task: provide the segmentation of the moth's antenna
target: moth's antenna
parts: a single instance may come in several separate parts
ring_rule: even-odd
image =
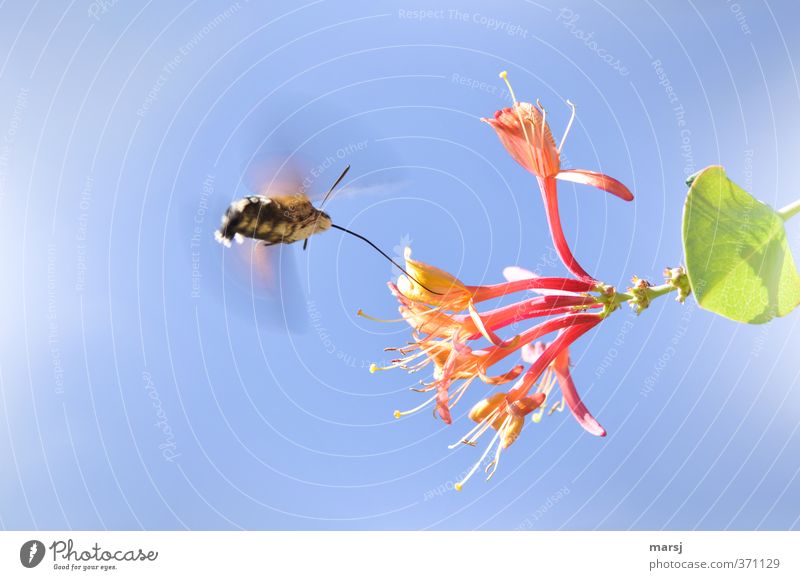
[[[343,179],[350,169],[350,165],[348,164],[337,179],[329,189],[323,198],[322,202],[320,204],[319,209],[322,209],[334,190],[339,184]],[[315,233],[319,217],[317,218],[313,227],[311,235]],[[308,243],[309,238],[305,238],[303,246],[303,250],[306,250]]]
[[[333,184],[328,191],[320,204],[319,209],[322,209],[327,201],[334,190],[344,178],[350,169],[349,163],[344,169],[341,174]]]
[[[409,273],[392,258],[374,243],[365,237],[344,227],[335,224],[331,224],[331,227],[337,229],[353,236],[367,243],[407,276],[431,294],[442,295],[442,293],[436,292],[428,288]]]

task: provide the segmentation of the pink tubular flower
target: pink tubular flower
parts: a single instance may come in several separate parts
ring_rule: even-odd
[[[497,442],[494,459],[484,467],[489,480],[496,470],[502,450],[508,448],[517,438],[524,424],[524,417],[532,412],[532,420],[538,424],[544,414],[546,405],[550,401],[554,387],[558,386],[562,395],[561,401],[551,404],[548,415],[557,410],[562,411],[565,402],[580,424],[589,432],[597,436],[605,436],[606,432],[588,411],[577,393],[569,371],[569,344],[597,322],[579,315],[561,317],[561,329],[556,340],[548,345],[541,342],[526,344],[522,351],[523,361],[532,365],[526,375],[508,393],[497,393],[476,404],[470,412],[470,418],[478,424],[458,442],[450,446],[451,450],[461,444],[474,446],[478,438],[490,428],[496,429],[497,433],[479,459],[455,487],[458,492],[488,456]],[[532,383],[539,379],[540,374],[540,379],[534,391],[530,393]],[[549,361],[543,371],[538,371],[544,361]]]
[[[525,270],[527,274],[500,284],[471,286],[464,284],[458,278],[439,268],[411,258],[411,249],[407,246],[404,251],[406,271],[412,274],[413,278],[405,275],[401,275],[396,286],[397,290],[411,301],[436,307],[442,310],[460,311],[466,309],[468,305],[526,290],[544,290],[563,293],[583,293],[597,290],[597,282],[593,280],[578,280],[570,278],[552,277],[539,277]],[[433,294],[425,288],[435,289],[439,294]]]
[[[562,320],[555,339],[544,347],[531,364],[527,371],[517,382],[509,393],[511,399],[520,398],[528,395],[533,385],[542,375],[546,368],[558,358],[577,339],[605,319],[603,314],[578,313],[561,317],[553,320]],[[565,399],[580,423],[588,413],[574,390],[574,384],[571,389],[574,394],[564,393]],[[567,376],[568,367],[568,354],[566,368],[562,361],[558,365],[561,376]],[[566,385],[569,391],[571,381],[560,383],[562,386]]]
[[[507,82],[514,102],[513,107],[501,109],[493,117],[480,119],[494,128],[501,142],[512,157],[522,166],[537,177],[544,203],[551,235],[560,258],[571,273],[584,280],[595,280],[577,262],[571,252],[564,236],[558,207],[556,179],[595,186],[627,201],[634,199],[632,193],[619,181],[609,176],[592,171],[575,169],[562,170],[560,166],[560,153],[575,116],[575,107],[567,100],[572,109],[572,115],[560,144],[557,148],[546,119],[546,111],[539,105],[517,101],[504,71],[500,76]]]
[[[401,277],[397,285],[389,283],[390,290],[398,301],[401,317],[413,327],[412,340],[403,347],[386,349],[400,354],[388,366],[371,365],[371,372],[401,367],[412,374],[430,366],[434,369],[430,380],[413,390],[430,394],[423,403],[407,411],[395,411],[395,417],[399,418],[429,407],[446,423],[452,423],[452,410],[476,378],[488,385],[514,384],[508,391],[491,395],[473,407],[469,415],[478,425],[459,442],[473,446],[481,435],[491,429],[497,431],[484,453],[456,488],[460,489],[494,449],[494,457],[485,469],[490,478],[497,467],[501,453],[517,439],[528,414],[538,423],[556,385],[561,392],[562,401],[550,407],[550,413],[566,404],[582,426],[592,434],[603,436],[605,432],[582,403],[570,374],[568,349],[575,340],[603,320],[604,312],[591,312],[604,306],[602,300],[591,293],[603,290],[594,281],[540,277],[515,266],[504,271],[508,282],[487,286],[468,286],[444,270],[413,260],[414,278],[443,292],[435,295],[418,288],[413,278]],[[514,303],[479,313],[475,308],[475,303],[521,291],[534,292]],[[541,321],[503,341],[495,331],[535,318]],[[489,370],[522,348],[522,364],[517,364],[490,377]],[[489,339],[490,345],[480,348],[470,347],[473,340]],[[556,337],[549,343],[536,342],[554,332]],[[407,264],[411,258],[406,251]]]
[[[597,283],[593,281],[562,278],[548,278],[532,276],[527,278],[494,285],[467,286],[453,275],[437,267],[412,259],[410,247],[404,251],[407,270],[412,276],[401,275],[392,291],[399,297],[404,297],[406,304],[401,299],[401,314],[408,319],[417,320],[420,316],[432,318],[435,312],[467,310],[477,332],[493,344],[500,345],[504,342],[487,326],[475,308],[476,303],[524,290],[547,290],[551,293],[571,294],[578,292],[586,293],[597,289]],[[439,317],[440,323],[446,326],[451,322],[446,317]],[[435,289],[437,294],[430,293],[427,289]],[[424,312],[430,305],[430,312]]]
[[[525,367],[519,364],[495,376],[489,376],[489,369],[527,344],[549,333],[558,331],[571,323],[574,315],[603,306],[589,293],[597,288],[595,283],[567,278],[553,278],[539,277],[527,272],[508,282],[486,286],[467,286],[445,271],[418,261],[411,261],[407,250],[406,261],[415,278],[442,291],[449,290],[450,296],[429,294],[418,288],[413,279],[401,276],[397,285],[389,283],[390,290],[399,302],[399,312],[414,330],[411,343],[403,347],[386,349],[400,354],[388,366],[371,365],[371,371],[402,368],[415,373],[432,364],[434,369],[431,382],[422,382],[421,392],[433,391],[433,395],[422,404],[409,411],[394,413],[398,417],[418,411],[432,404],[436,413],[448,424],[452,420],[450,411],[476,377],[486,384],[504,384],[518,379]],[[475,308],[475,303],[530,289],[536,294],[509,305],[480,313]],[[547,318],[542,322],[504,341],[496,334],[497,330],[532,318]],[[472,349],[468,342],[486,338],[491,344],[484,348]],[[456,381],[464,382],[452,389]]]
[[[535,392],[544,394],[548,399],[553,388],[557,385],[562,395],[562,400],[551,407],[550,413],[557,408],[562,409],[564,401],[580,425],[588,432],[596,436],[602,437],[606,435],[606,431],[589,412],[582,401],[577,391],[569,369],[570,365],[569,350],[566,346],[555,358],[546,369],[541,378]],[[526,345],[522,350],[522,358],[526,363],[533,364],[546,348],[546,343],[539,342],[532,345]],[[537,422],[541,419],[543,411],[536,415],[532,419]]]
[[[432,337],[445,338],[458,337],[465,340],[477,339],[485,333],[531,318],[568,313],[581,308],[599,308],[600,306],[593,297],[582,294],[561,293],[553,290],[544,290],[547,294],[526,299],[519,302],[478,314],[477,321],[474,315],[448,314],[439,309],[415,302],[403,295],[394,284],[389,283],[390,290],[399,302],[399,312],[415,331]],[[478,328],[479,324],[484,328]]]

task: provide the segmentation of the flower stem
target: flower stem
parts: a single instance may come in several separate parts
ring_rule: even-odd
[[[613,286],[603,286],[598,289],[599,295],[595,299],[598,303],[603,305],[602,317],[606,317],[626,302],[638,314],[648,308],[652,300],[678,290],[678,301],[683,303],[691,291],[685,270],[681,267],[665,269],[664,274],[666,279],[664,284],[658,285],[652,285],[648,282],[637,277],[633,279],[634,284],[624,292],[618,292]]]
[[[789,204],[781,209],[777,212],[780,217],[784,220],[784,222],[800,212],[800,199]]]
[[[657,298],[661,296],[665,295],[678,289],[674,286],[666,283],[664,284],[647,288],[647,293],[650,299]]]

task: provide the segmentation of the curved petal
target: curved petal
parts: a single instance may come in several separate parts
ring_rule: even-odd
[[[554,369],[560,390],[570,410],[580,425],[588,432],[596,436],[602,437],[606,435],[606,431],[593,416],[582,401],[575,387],[574,382],[567,368],[565,372],[558,367]]]
[[[594,186],[627,201],[631,201],[635,198],[628,188],[619,181],[607,175],[592,171],[572,169],[570,170],[563,170],[556,174],[555,178],[567,181]]]
[[[508,393],[509,402],[513,402],[526,395],[545,370],[565,348],[569,348],[572,343],[603,320],[602,314],[576,314],[566,315],[548,320],[525,332],[525,336],[520,335],[525,342],[529,343],[550,332],[558,330],[556,337],[553,341],[546,345],[543,351],[539,354],[523,376],[517,382]]]
[[[482,381],[487,384],[498,385],[507,383],[517,379],[524,369],[524,365],[517,365],[505,373],[495,376],[489,376],[482,372],[479,375]]]
[[[476,328],[480,334],[494,345],[499,346],[507,346],[509,343],[500,338],[496,333],[486,327],[480,315],[475,308],[471,300],[468,304],[468,312]]]
[[[554,358],[551,367],[555,373],[559,388],[570,410],[580,425],[588,432],[596,436],[602,437],[606,435],[606,431],[593,416],[582,401],[577,391],[569,369],[570,361],[568,347],[565,346]],[[576,326],[560,331],[565,334],[574,333],[578,336],[586,331],[575,330]]]
[[[468,347],[460,344],[454,340],[445,360],[440,369],[440,373],[435,382],[436,396],[436,404],[435,409],[446,424],[450,424],[452,420],[450,412],[450,405],[449,390],[450,384],[453,378],[453,373],[459,352]]]
[[[437,385],[436,405],[435,408],[440,417],[446,424],[452,424],[452,419],[449,407],[449,399],[447,387],[442,388]]]

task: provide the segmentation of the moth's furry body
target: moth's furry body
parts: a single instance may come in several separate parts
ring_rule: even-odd
[[[215,234],[217,241],[229,246],[232,239],[240,239],[238,236],[256,239],[267,245],[284,243],[288,244],[307,239],[313,234],[322,232],[331,228],[332,222],[329,215],[313,206],[308,197],[302,194],[295,195],[249,196],[231,204],[222,219],[222,224]]]

